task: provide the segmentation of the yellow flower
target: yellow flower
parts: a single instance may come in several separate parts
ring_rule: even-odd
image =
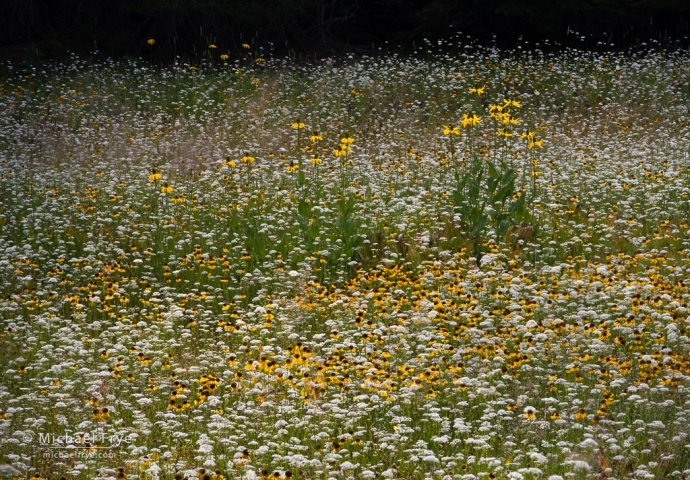
[[[155,39],[151,38],[147,40],[147,43],[150,45],[154,45],[155,43]]]
[[[315,165],[318,164],[322,163],[322,160],[319,158],[312,157],[311,159],[310,157],[310,162]]]
[[[245,165],[249,164],[254,163],[255,159],[253,157],[246,155],[245,156],[241,158],[241,160]]]
[[[292,163],[288,166],[286,168],[287,171],[293,173],[299,169],[299,165],[291,162]]]
[[[310,135],[310,140],[313,144],[314,143],[317,141],[322,141],[323,139],[323,137],[316,133],[314,133],[311,137]]]
[[[246,49],[250,49],[251,48],[249,44],[244,43],[243,42],[242,47]]]
[[[151,173],[148,178],[150,179],[148,180],[156,180],[161,178],[161,174],[155,171]]]
[[[475,93],[480,96],[485,93],[486,85],[485,86],[478,88],[470,88],[470,93]]]
[[[173,191],[173,187],[170,186],[166,184],[164,184],[161,188],[161,192],[164,193],[170,193]]]
[[[209,49],[215,49],[218,47],[214,44],[210,44],[209,47]]]
[[[478,125],[481,121],[481,119],[476,115],[472,115],[471,117],[467,114],[463,114],[463,118],[460,122],[463,128],[467,127],[468,126],[474,126]]]
[[[304,123],[300,123],[299,120],[298,121],[292,124],[291,127],[291,128],[296,129],[303,129],[305,128],[305,124]]]
[[[542,147],[543,138],[538,141],[530,141],[528,144],[528,149],[531,149],[536,146],[537,147]]]
[[[458,135],[460,134],[459,130],[457,126],[450,126],[444,125],[444,135],[450,135],[450,134],[454,135]]]
[[[346,145],[354,142],[354,139],[349,137],[345,137],[347,138],[342,138],[340,142],[342,143],[340,144]]]
[[[225,54],[221,54],[220,57],[221,60],[227,60],[229,59],[229,55]]]

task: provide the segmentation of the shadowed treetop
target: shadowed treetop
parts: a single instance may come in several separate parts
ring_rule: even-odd
[[[370,50],[382,47],[409,49],[424,39],[448,38],[460,31],[486,42],[494,38],[502,46],[513,46],[520,39],[533,41],[547,39],[588,48],[614,43],[617,49],[641,42],[687,42],[690,2],[682,0],[573,0],[566,2],[554,2],[550,0],[515,1],[497,0],[431,0],[129,0],[89,2],[81,0],[0,1],[0,56],[18,58],[34,55],[43,58],[59,58],[69,51],[84,53],[96,50],[114,57],[125,55],[151,57],[160,62],[168,62],[178,55],[193,59],[211,44],[218,46],[217,55],[240,52],[244,43],[284,53],[289,51],[307,54],[326,54]],[[155,39],[155,45],[148,44],[147,39]]]

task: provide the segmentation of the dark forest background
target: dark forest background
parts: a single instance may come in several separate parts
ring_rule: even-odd
[[[551,40],[554,44],[584,48],[626,48],[632,45],[688,45],[690,9],[690,0],[531,0],[515,1],[493,0],[91,0],[0,0],[0,58],[38,60],[60,59],[70,52],[89,54],[95,50],[112,57],[132,56],[167,64],[177,56],[188,60],[201,59],[210,44],[218,46],[212,54],[236,56],[245,44],[278,54],[319,56],[350,52],[365,53],[381,49],[404,51],[420,45],[426,39],[450,38],[461,32],[486,44],[495,40],[498,46],[511,47],[519,41]],[[147,39],[155,39],[155,45],[148,45]]]

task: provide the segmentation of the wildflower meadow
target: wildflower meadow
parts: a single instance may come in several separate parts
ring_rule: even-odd
[[[690,157],[690,56],[687,51],[599,53],[534,46],[509,51],[456,41],[425,44],[410,55],[349,56],[301,61],[260,56],[250,44],[238,62],[210,48],[205,64],[152,68],[147,61],[71,60],[48,67],[5,65],[0,83],[0,474],[22,479],[484,479],[682,479],[690,476]]]

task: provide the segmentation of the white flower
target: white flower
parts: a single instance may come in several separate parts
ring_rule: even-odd
[[[155,463],[152,463],[148,469],[147,468],[146,473],[154,477],[158,477],[159,473],[161,472],[161,468]]]
[[[570,461],[563,462],[570,465],[571,465],[575,471],[581,471],[590,470],[591,468],[590,464],[584,461],[580,460],[570,460]]]
[[[597,447],[597,442],[594,440],[590,438],[588,438],[586,439],[580,443],[580,447],[585,448],[593,448]]]
[[[213,450],[213,446],[209,444],[202,444],[197,451],[200,453],[205,454],[211,453]]]
[[[5,464],[6,465],[0,465],[0,476],[5,477],[19,477],[21,476],[21,472],[14,468],[13,466]],[[366,477],[369,478],[375,478],[373,477]]]

